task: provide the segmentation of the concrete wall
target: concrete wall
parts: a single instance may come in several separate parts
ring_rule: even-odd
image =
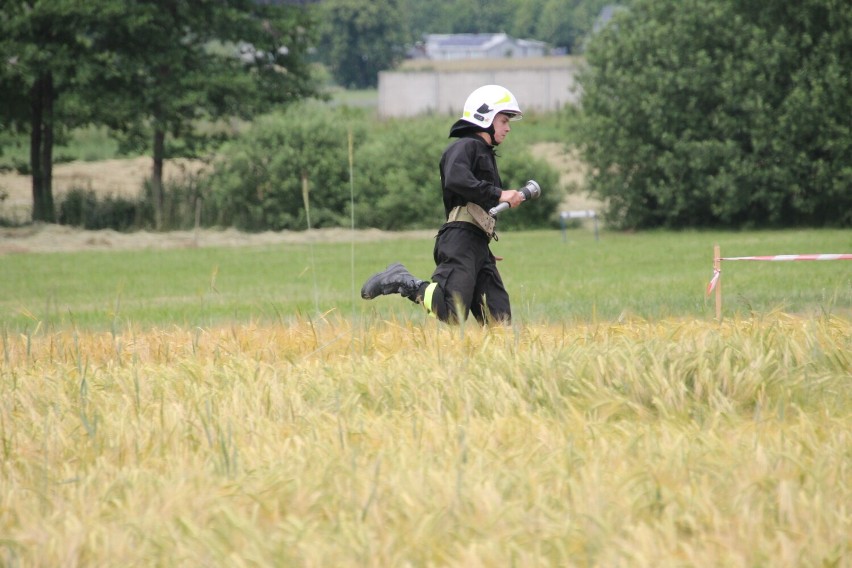
[[[577,68],[575,64],[565,64],[557,67],[499,69],[476,71],[467,70],[451,71],[428,70],[418,71],[387,71],[379,73],[378,92],[378,115],[383,118],[406,117],[429,113],[460,115],[467,96],[478,87],[488,84],[497,84],[508,88],[518,100],[523,111],[556,111],[568,104],[577,104],[580,95],[575,79]]]

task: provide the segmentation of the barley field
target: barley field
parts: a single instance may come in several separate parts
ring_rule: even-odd
[[[151,246],[152,235],[74,234],[35,234],[6,243],[0,258],[0,567],[179,566],[417,567],[812,566],[852,567],[852,286],[849,263],[732,263],[723,267],[725,308],[720,322],[704,290],[712,273],[712,245],[719,242],[725,255],[852,252],[852,232],[840,230],[602,234],[600,240],[587,228],[507,233],[494,247],[513,300],[514,323],[503,327],[445,326],[397,296],[366,302],[356,297],[359,282],[392,260],[402,260],[418,275],[431,271],[431,234],[337,243],[325,233],[228,246],[202,237],[186,246]],[[53,249],[35,245],[39,237],[57,242]]]
[[[852,566],[852,494],[852,321],[838,316],[796,316],[774,311],[758,318],[629,320],[614,322],[516,324],[510,327],[445,326],[429,319],[301,318],[279,326],[237,323],[207,327],[124,328],[105,331],[59,328],[31,333],[3,332],[0,380],[0,565],[17,566]]]

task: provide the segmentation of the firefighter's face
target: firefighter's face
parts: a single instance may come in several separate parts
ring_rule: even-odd
[[[502,113],[498,113],[494,119],[492,124],[494,129],[494,140],[496,144],[502,143],[511,129],[510,126],[510,120],[507,114]]]

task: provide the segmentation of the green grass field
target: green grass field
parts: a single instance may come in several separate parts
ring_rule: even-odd
[[[506,233],[495,246],[516,308],[512,326],[443,325],[397,296],[365,302],[355,297],[364,277],[396,259],[425,276],[432,270],[430,239],[270,247],[9,255],[0,258],[0,566],[531,566],[831,566],[852,567],[852,484],[852,262],[724,263],[724,320],[719,322],[703,292],[712,274],[714,242],[725,256],[851,252],[852,231],[603,234],[598,243],[587,230]]]
[[[276,321],[332,312],[342,317],[396,317],[422,319],[422,311],[400,297],[384,297],[367,303],[357,296],[363,280],[395,259],[404,262],[411,271],[427,280],[433,268],[431,239],[388,242],[291,245],[255,248],[190,249],[17,255],[0,256],[0,309],[5,330],[33,330],[37,325],[108,329],[130,324],[207,326],[225,322]],[[563,235],[559,230],[507,233],[491,248],[506,259],[499,265],[512,298],[515,318],[519,322],[611,321],[621,318],[714,317],[714,300],[705,298],[704,291],[713,273],[713,244],[718,243],[724,256],[852,252],[852,231],[834,230],[723,233],[697,232],[604,233],[597,242],[590,230],[574,229]],[[852,262],[740,262],[723,264],[723,314],[730,316],[779,310],[795,313],[849,313],[852,308]]]

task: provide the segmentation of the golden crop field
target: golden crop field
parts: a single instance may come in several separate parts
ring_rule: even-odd
[[[852,321],[832,316],[798,317],[773,313],[719,323],[701,320],[628,321],[563,325],[537,324],[483,329],[473,324],[455,328],[428,321],[374,321],[303,319],[291,324],[93,331],[34,329],[23,334],[3,332],[0,358],[0,565],[15,566],[852,566]]]

